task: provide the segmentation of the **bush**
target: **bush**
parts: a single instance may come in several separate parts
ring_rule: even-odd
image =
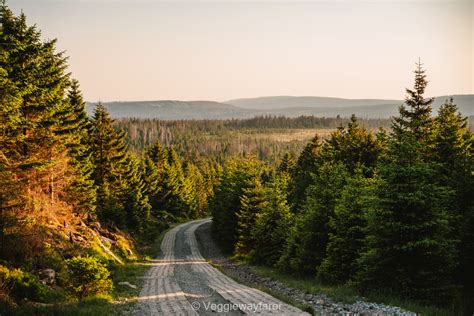
[[[94,257],[79,257],[81,256],[66,260],[66,270],[62,277],[70,292],[75,296],[81,299],[90,296],[100,294],[109,294],[113,287],[113,282],[108,278],[110,277],[110,273],[107,268]]]
[[[9,296],[17,300],[27,299],[37,301],[45,302],[50,301],[55,295],[54,291],[47,286],[41,283],[37,277],[20,269],[11,269],[0,265],[0,291],[1,295]]]

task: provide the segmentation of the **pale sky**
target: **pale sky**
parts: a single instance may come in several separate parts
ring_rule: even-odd
[[[419,56],[427,69],[430,82],[428,95],[474,94],[474,0],[362,1],[357,0],[335,1],[221,1],[207,2],[199,0],[177,1],[135,0],[8,0],[7,4],[17,13],[24,10],[30,24],[36,23],[45,38],[58,38],[58,49],[66,51],[73,77],[79,80],[87,101],[142,100],[175,99],[180,100],[212,100],[221,101],[238,98],[277,95],[314,96],[328,96],[350,98],[383,98],[400,99],[404,97],[404,88],[412,86],[415,63]]]

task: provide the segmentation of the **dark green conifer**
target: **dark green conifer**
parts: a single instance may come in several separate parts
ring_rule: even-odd
[[[367,214],[374,205],[375,191],[375,179],[367,178],[364,176],[362,170],[358,170],[355,175],[347,180],[347,183],[342,190],[340,198],[336,201],[334,212],[329,221],[329,238],[327,246],[327,255],[322,262],[318,270],[318,277],[323,281],[331,283],[344,283],[354,278],[358,269],[357,260],[365,242],[365,230],[367,223]]]
[[[307,189],[306,200],[302,207],[301,212],[296,216],[296,220],[291,232],[287,240],[281,257],[279,260],[278,265],[281,269],[293,272],[308,274],[313,274],[326,256],[326,248],[328,241],[329,223],[329,219],[333,214],[336,201],[339,197],[348,176],[347,170],[343,164],[326,162],[321,167],[318,174],[314,174],[313,183]]]
[[[237,212],[238,234],[237,242],[235,248],[235,254],[239,256],[248,256],[255,247],[256,241],[252,232],[255,226],[257,215],[268,208],[268,201],[266,200],[265,191],[260,179],[259,178],[259,174],[245,180],[244,188],[240,197],[240,210]]]
[[[366,291],[375,290],[383,290],[395,293],[405,297],[440,304],[447,302],[453,294],[452,272],[456,261],[455,243],[450,225],[451,219],[448,211],[453,192],[449,187],[436,183],[436,171],[438,164],[427,159],[432,125],[430,102],[424,101],[423,93],[427,83],[419,65],[416,73],[414,91],[408,90],[409,96],[407,100],[410,110],[401,107],[399,117],[394,119],[393,130],[389,140],[388,159],[381,165],[379,186],[377,190],[377,205],[368,216],[368,226],[365,249],[359,262],[360,267],[358,276],[360,288]]]

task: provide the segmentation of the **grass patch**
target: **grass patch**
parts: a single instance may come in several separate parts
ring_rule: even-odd
[[[258,275],[280,281],[290,287],[312,294],[324,294],[338,302],[347,303],[352,303],[358,300],[362,300],[370,302],[382,303],[388,305],[397,306],[421,315],[445,316],[454,315],[458,315],[461,313],[454,307],[449,309],[445,309],[424,305],[388,294],[384,293],[372,293],[362,297],[355,288],[347,285],[337,286],[326,285],[321,283],[317,278],[301,277],[283,273],[274,268],[263,266],[255,266],[251,270]]]
[[[257,275],[274,279],[286,284],[290,287],[295,288],[307,293],[314,294],[324,294],[332,298],[333,300],[344,303],[353,303],[360,298],[356,289],[348,286],[332,286],[324,285],[315,278],[305,277],[301,277],[283,273],[274,268],[263,266],[254,266],[252,269]]]

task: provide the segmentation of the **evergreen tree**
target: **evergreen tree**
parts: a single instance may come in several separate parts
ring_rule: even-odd
[[[293,221],[293,216],[287,202],[287,187],[289,179],[284,173],[275,175],[268,185],[265,191],[265,201],[268,201],[264,206],[262,211],[256,214],[255,225],[251,232],[255,244],[254,249],[250,254],[252,261],[265,264],[271,266],[275,264],[280,257],[282,252],[282,246],[287,238]]]
[[[94,215],[96,204],[96,190],[92,176],[94,169],[92,150],[90,145],[89,134],[91,127],[85,108],[85,104],[77,80],[73,80],[68,95],[68,101],[62,114],[64,117],[62,129],[60,133],[66,133],[69,135],[68,140],[68,146],[71,166],[75,176],[68,186],[69,201],[74,207],[75,212],[82,215]]]
[[[326,255],[326,247],[328,242],[329,222],[329,218],[333,215],[335,202],[339,197],[342,189],[348,176],[347,171],[343,164],[326,162],[322,165],[318,174],[314,175],[314,183],[308,187],[306,195],[307,197],[306,201],[302,207],[301,213],[297,215],[295,223],[287,240],[281,257],[277,265],[284,270],[306,274],[314,273]]]
[[[285,173],[289,175],[291,175],[293,172],[296,165],[296,163],[293,158],[291,154],[292,153],[285,153],[281,160],[280,164],[278,165],[277,170],[280,173]]]
[[[187,203],[189,206],[189,212],[188,216],[191,218],[200,218],[204,217],[207,209],[207,203],[209,196],[209,188],[205,178],[197,166],[192,163],[187,163],[186,165],[184,174],[185,174],[184,186],[185,196],[187,196]]]
[[[318,166],[321,162],[320,155],[321,147],[321,143],[317,134],[305,147],[297,160],[289,187],[289,194],[288,198],[293,211],[298,211],[306,199],[305,192],[308,186],[313,183],[313,179],[312,174],[317,172]]]
[[[252,178],[246,179],[240,200],[240,208],[237,214],[238,224],[238,237],[235,249],[236,255],[243,256],[247,256],[255,247],[256,241],[252,233],[258,214],[263,212],[268,207],[268,203],[265,198],[265,193],[264,188],[258,175],[254,175]]]
[[[65,55],[55,52],[56,40],[42,42],[40,33],[35,26],[27,26],[25,15],[16,16],[3,4],[0,8],[0,23],[2,27],[0,34],[0,65],[2,81],[6,84],[6,90],[1,94],[16,98],[14,102],[8,102],[8,121],[15,122],[15,128],[9,130],[9,152],[17,156],[16,160],[21,162],[21,171],[16,175],[25,180],[28,192],[37,192],[38,198],[48,197],[50,204],[56,200],[57,179],[65,179],[65,171],[57,165],[64,161],[55,158],[64,153],[64,147],[61,142],[61,137],[56,134],[62,123],[56,115],[62,108],[66,89],[69,84],[69,75],[65,71],[67,65]],[[35,205],[40,205],[29,198],[31,209],[35,209]]]
[[[143,169],[138,158],[133,155],[128,155],[127,160],[127,167],[125,176],[126,180],[126,186],[122,196],[124,209],[126,216],[126,225],[130,230],[142,233],[148,225],[150,218],[151,206],[145,193],[145,182],[143,178]]]
[[[405,99],[405,105],[400,106],[399,111],[399,116],[394,118],[393,123],[393,127],[402,130],[411,132],[417,141],[427,144],[431,136],[432,128],[432,117],[431,119],[432,104],[435,98],[425,99],[424,95],[428,82],[426,79],[426,75],[421,63],[419,62],[415,71],[415,83],[413,89],[406,89],[407,95]]]
[[[375,137],[366,129],[360,126],[355,115],[352,115],[348,124],[347,128],[341,127],[336,131],[332,133],[323,146],[321,153],[322,156],[325,161],[332,161],[344,163],[350,173],[353,175],[356,169],[362,169],[364,173],[368,176],[372,174],[378,160],[378,157],[381,149]]]
[[[333,216],[329,219],[329,239],[327,247],[327,256],[322,262],[318,270],[318,277],[325,282],[334,283],[344,283],[352,279],[356,273],[358,268],[356,263],[364,244],[367,213],[373,205],[375,196],[374,189],[374,179],[369,179],[364,176],[361,170],[358,170],[353,178],[348,179],[347,183],[344,187],[339,198],[336,202]]]
[[[93,154],[94,168],[93,176],[94,182],[97,188],[97,210],[102,219],[107,221],[111,221],[119,225],[124,225],[125,215],[123,207],[120,203],[120,196],[123,190],[126,185],[123,178],[126,170],[126,158],[127,160],[126,147],[123,131],[116,131],[113,127],[113,121],[106,109],[100,102],[96,107],[91,122],[91,146]]]
[[[452,273],[456,262],[455,242],[449,224],[451,220],[448,210],[453,191],[435,181],[437,164],[427,159],[427,146],[431,136],[430,102],[424,101],[422,93],[426,85],[425,78],[419,65],[415,77],[415,92],[408,90],[410,97],[407,101],[412,111],[407,111],[403,106],[400,110],[400,117],[394,119],[393,130],[389,142],[388,160],[381,165],[380,174],[381,179],[377,192],[378,200],[377,205],[369,215],[366,243],[366,247],[359,261],[360,269],[358,277],[360,287],[365,290],[383,290],[399,294],[405,297],[441,304],[449,299],[453,293]]]
[[[234,246],[238,239],[238,212],[241,208],[241,197],[245,188],[248,183],[249,179],[257,177],[261,175],[263,171],[263,167],[261,163],[252,157],[245,159],[236,159],[226,162],[215,186],[214,190],[214,194],[209,203],[213,218],[212,231],[213,236],[221,245],[224,250],[229,253],[234,251]]]
[[[474,247],[472,241],[474,237],[474,202],[472,198],[474,195],[474,171],[472,133],[468,130],[467,119],[460,114],[452,99],[442,105],[434,122],[434,138],[433,155],[434,161],[439,164],[436,176],[437,183],[448,186],[454,193],[449,210],[452,221],[451,226],[453,230],[453,235],[460,240],[458,251],[460,255],[460,264],[456,274],[458,283],[465,285],[470,285],[474,284],[474,272],[472,268],[474,265]]]

